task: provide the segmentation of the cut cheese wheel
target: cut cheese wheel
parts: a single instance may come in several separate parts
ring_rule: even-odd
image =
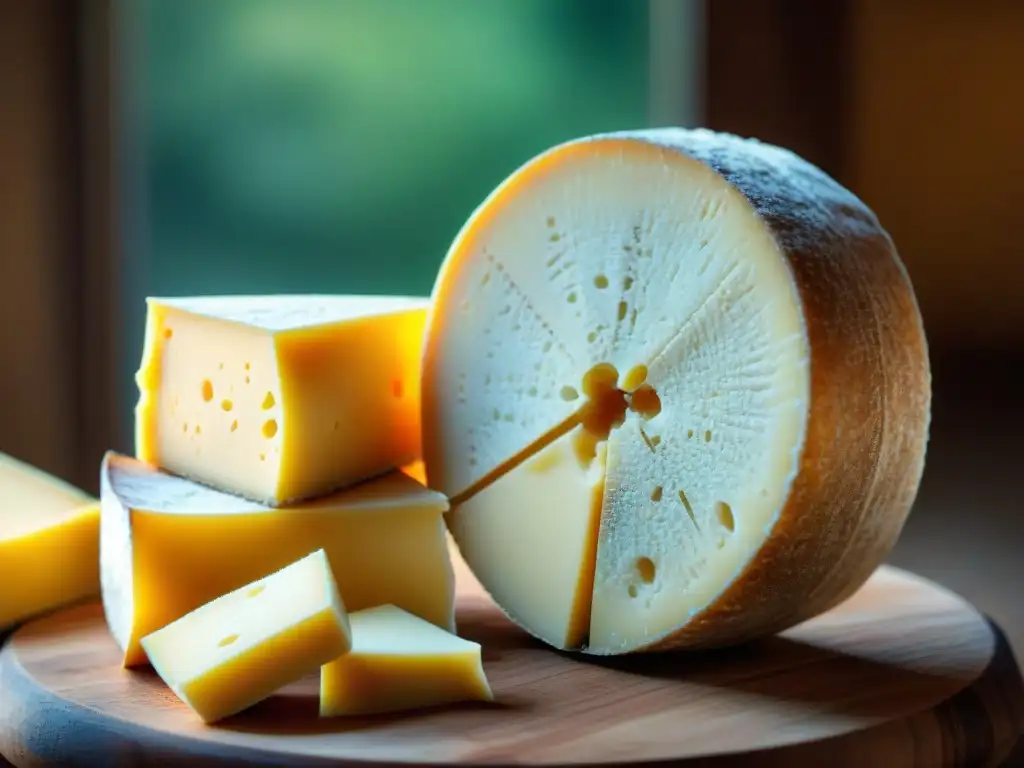
[[[147,661],[140,639],[212,600],[263,577],[320,548],[325,550],[346,607],[354,610],[392,603],[447,630],[454,630],[454,576],[443,517],[449,502],[398,470],[323,498],[286,507],[269,507],[177,477],[130,458],[109,453],[102,466],[100,556],[103,605],[112,636],[124,652],[123,666],[136,666]]]
[[[8,455],[0,453],[0,628],[73,601],[99,594],[99,502],[83,491],[53,476]]]
[[[923,470],[931,401],[926,339],[912,286],[890,239],[870,210],[849,191],[791,152],[758,142],[702,130],[665,129],[587,137],[555,147],[524,165],[488,197],[457,236],[438,277],[425,345],[423,391],[424,461],[429,484],[452,498],[449,526],[470,568],[511,617],[551,645],[599,654],[731,644],[776,632],[828,609],[860,586],[891,549],[909,512]],[[604,464],[600,515],[589,514],[592,497],[576,473],[554,463],[530,481],[530,468],[553,445],[570,446],[581,473]],[[592,582],[587,626],[580,628],[579,586]]]
[[[146,343],[138,378],[140,396],[136,411],[136,451],[138,458],[207,485],[275,506],[332,492],[419,459],[419,390],[422,335],[428,307],[426,299],[378,296],[279,295],[275,296],[217,296],[148,300]]]

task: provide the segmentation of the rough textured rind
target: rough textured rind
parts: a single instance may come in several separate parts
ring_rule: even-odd
[[[755,556],[713,601],[674,630],[632,650],[721,646],[775,633],[825,611],[855,592],[889,553],[909,513],[922,475],[930,419],[931,385],[926,339],[912,286],[889,236],[863,202],[820,170],[790,152],[757,141],[703,130],[661,129],[590,136],[555,147],[527,163],[498,187],[473,216],[457,242],[464,242],[496,216],[510,196],[524,193],[529,179],[562,162],[586,143],[611,156],[653,151],[661,154],[666,167],[687,157],[711,168],[746,199],[777,245],[799,296],[809,356],[810,394],[798,467],[770,534]],[[432,333],[440,333],[451,318],[442,317],[456,278],[465,267],[463,250],[453,247],[438,279],[426,346],[425,389],[432,386]],[[424,456],[430,483],[444,474],[444,411],[424,398]],[[591,653],[613,652],[591,647]]]
[[[931,380],[925,332],[912,286],[892,241],[869,207],[823,172],[789,151],[753,140],[708,131],[676,129],[620,134],[678,151],[710,166],[745,196],[769,228],[788,261],[801,298],[811,354],[811,397],[800,467],[773,533],[750,565],[717,600],[680,629],[651,648],[711,646],[737,642],[777,632],[826,611],[854,593],[889,554],[909,514],[923,471],[930,418]]]

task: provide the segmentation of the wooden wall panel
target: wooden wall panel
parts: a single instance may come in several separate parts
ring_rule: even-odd
[[[107,329],[114,321],[105,313],[111,296],[110,276],[109,201],[102,179],[109,156],[109,116],[100,83],[104,79],[106,51],[96,33],[107,26],[104,2],[82,4],[55,0],[0,3],[0,449],[94,491],[98,483],[97,452],[109,436],[108,392],[111,344]],[[87,96],[81,91],[85,76],[96,62],[101,66]],[[101,43],[86,55],[86,42]]]
[[[850,84],[846,119],[849,150],[848,183],[870,203],[893,235],[915,283],[930,333],[937,343],[953,346],[1016,346],[1024,342],[1024,245],[1020,234],[1024,218],[1024,3],[995,0],[968,3],[945,0],[858,0],[851,27],[854,76]]]

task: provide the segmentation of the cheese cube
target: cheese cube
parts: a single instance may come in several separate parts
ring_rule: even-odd
[[[125,654],[123,664],[130,667],[147,661],[139,639],[219,596],[272,573],[315,549],[324,548],[347,607],[353,611],[391,602],[445,629],[454,629],[454,578],[443,519],[448,500],[398,471],[317,500],[282,508],[267,507],[160,471],[139,461],[109,453],[102,466],[100,562],[104,610],[112,634]]]
[[[63,481],[10,456],[0,453],[0,628],[31,616],[86,597],[99,594],[99,503],[89,495]]]
[[[352,650],[321,668],[321,716],[378,714],[475,700],[490,701],[493,697],[482,666],[480,645],[438,628],[392,605],[387,605],[351,613]]]
[[[659,129],[581,137],[548,149],[511,174],[473,213],[450,248],[435,284],[423,350],[423,460],[429,485],[450,497],[452,534],[480,582],[521,626],[555,646],[597,654],[730,645],[780,631],[832,608],[859,588],[892,549],[910,510],[924,468],[932,392],[926,336],[910,280],[890,237],[864,202],[812,164],[779,147],[705,130]],[[532,484],[528,468],[552,442],[567,439],[579,471],[560,470]],[[583,479],[590,470],[601,473],[602,497],[597,515]],[[579,596],[591,573],[591,594]]]
[[[273,574],[214,600],[140,640],[156,672],[189,707],[208,723],[233,715],[267,698],[277,690],[349,651],[351,643],[348,617],[324,550],[318,550]]]
[[[140,395],[136,410],[136,456],[174,473],[272,506],[319,496],[416,460],[420,451],[419,392],[421,341],[428,303],[424,298],[286,295],[149,299],[145,347],[137,379]]]

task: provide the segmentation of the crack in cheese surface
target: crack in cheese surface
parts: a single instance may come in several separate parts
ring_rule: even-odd
[[[930,410],[930,378],[925,337],[912,287],[890,239],[867,206],[825,174],[783,148],[702,130],[665,129],[588,137],[555,147],[527,163],[489,195],[458,235],[437,278],[425,345],[423,391],[424,462],[430,485],[453,498],[449,526],[467,563],[509,616],[554,646],[600,653],[731,644],[780,630],[832,607],[861,585],[890,550],[909,512],[923,467]],[[559,461],[531,476],[530,463],[569,452],[576,470]],[[598,478],[597,514],[581,477]]]
[[[140,394],[136,410],[136,453],[140,459],[207,485],[273,505],[324,495],[420,458],[419,394],[420,358],[427,299],[380,296],[278,295],[148,299],[145,351],[137,378]]]

